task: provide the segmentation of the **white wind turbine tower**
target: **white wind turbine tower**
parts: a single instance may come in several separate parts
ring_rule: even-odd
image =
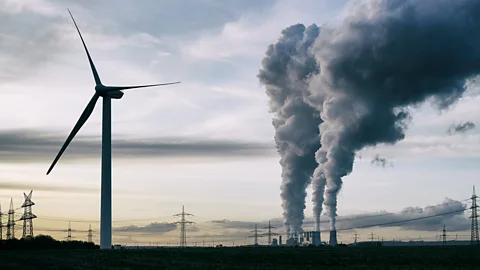
[[[97,101],[101,96],[103,99],[102,131],[102,156],[101,179],[101,206],[100,229],[100,249],[111,249],[112,241],[112,199],[111,180],[112,174],[111,147],[111,99],[120,99],[124,94],[121,90],[176,84],[180,82],[134,86],[107,86],[103,85],[78,27],[69,9],[68,11],[71,17],[83,44],[93,75],[96,84],[95,89],[95,93],[81,115],[47,172],[49,174],[74,137],[87,120],[93,111]]]

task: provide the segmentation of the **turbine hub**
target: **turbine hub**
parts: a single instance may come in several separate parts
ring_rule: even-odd
[[[112,87],[101,85],[103,84],[99,84],[95,86],[95,90],[100,96],[105,97],[107,96],[113,99],[120,99],[123,97],[124,93],[121,91],[112,89]]]
[[[95,91],[99,92],[100,93],[98,94],[103,93],[107,91],[107,87],[105,87],[105,86],[101,84],[97,84],[95,87]]]

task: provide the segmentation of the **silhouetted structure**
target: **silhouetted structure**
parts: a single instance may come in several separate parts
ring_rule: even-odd
[[[446,242],[446,238],[447,236],[446,232],[446,228],[444,224],[442,232],[442,242],[445,246]]]
[[[11,199],[10,208],[8,212],[8,219],[7,226],[6,239],[8,240],[15,239],[15,219],[14,214],[15,216],[15,210],[13,206],[13,199]]]
[[[268,232],[263,235],[269,236],[268,237],[268,245],[272,245],[273,244],[272,241],[272,236],[276,236],[280,234],[273,232],[272,233],[272,229],[276,229],[276,227],[272,226],[270,221],[269,220],[269,225],[263,229],[268,229]]]
[[[20,219],[24,221],[23,224],[23,231],[22,238],[32,237],[34,236],[33,231],[33,219],[37,217],[32,212],[32,206],[36,204],[32,201],[32,197],[33,190],[31,190],[28,196],[24,193],[24,198],[25,200],[21,207],[24,208],[24,213]]]
[[[92,237],[93,237],[92,231],[93,232],[91,228],[91,224],[90,223],[87,237],[87,242],[92,243],[93,243]]]
[[[475,186],[473,186],[473,194],[471,198],[472,202],[471,211],[472,209],[471,220],[471,244],[478,244],[479,242],[478,220],[478,216],[477,209],[478,208],[477,203],[477,197],[475,193]]]
[[[67,241],[71,241],[72,240],[72,236],[71,232],[72,234],[71,224],[69,220],[69,224],[67,232],[67,238],[66,236]]]
[[[185,216],[192,216],[194,215],[185,212],[184,210],[184,206],[182,206],[182,212],[174,215],[175,217],[179,217],[182,219],[181,220],[174,223],[175,224],[180,224],[180,247],[185,247],[188,245],[187,244],[186,237],[187,239],[186,232],[186,225],[189,224],[194,224],[194,222],[186,220]]]
[[[257,224],[255,224],[255,229],[251,231],[251,232],[255,233],[252,235],[248,237],[250,238],[254,238],[254,245],[257,246],[258,246],[258,238],[262,236],[262,235],[259,234],[259,230],[257,228]]]

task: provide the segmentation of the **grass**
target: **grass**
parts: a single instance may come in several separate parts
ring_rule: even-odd
[[[239,248],[163,248],[151,250],[25,250],[5,250],[0,252],[0,269],[102,269],[166,269],[170,270],[185,269],[236,269],[240,270],[261,269],[283,270],[300,269],[304,270],[309,269],[480,269],[480,247],[472,246],[443,246],[438,247],[356,247],[334,248],[268,248],[264,247],[256,248],[251,247]]]

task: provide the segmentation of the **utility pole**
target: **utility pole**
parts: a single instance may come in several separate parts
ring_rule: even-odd
[[[359,234],[358,236],[357,232],[355,232],[354,237],[354,243],[357,243],[358,238]]]
[[[375,241],[374,240],[374,234],[373,232],[369,235],[371,236],[370,239],[371,237],[371,242]]]
[[[472,213],[470,218],[472,219],[471,226],[471,244],[479,244],[479,239],[478,222],[478,218],[477,207],[478,209],[477,202],[477,197],[475,193],[475,186],[473,186],[473,194],[471,198],[472,202],[472,206],[471,207]]]
[[[89,224],[89,228],[87,237],[87,241],[90,243],[93,243],[92,237],[93,237],[92,231],[93,232],[91,228],[91,224]]]
[[[446,239],[447,235],[446,232],[446,228],[444,224],[442,232],[442,244],[445,245],[446,243]]]
[[[13,207],[13,199],[11,199],[10,206],[10,208],[8,212],[8,216],[7,229],[6,236],[7,240],[15,239],[15,219],[14,214],[15,216],[15,210]]]
[[[194,215],[185,212],[184,210],[184,206],[182,206],[182,212],[178,214],[175,214],[174,217],[180,217],[180,221],[174,222],[174,224],[180,224],[181,229],[180,232],[180,247],[184,248],[185,247],[187,246],[186,235],[186,225],[189,224],[194,224],[194,222],[186,220],[185,216],[192,216]]]
[[[276,229],[277,228],[271,225],[271,221],[269,221],[269,225],[263,229],[268,229],[268,233],[266,233],[262,236],[268,236],[268,245],[272,245],[272,236],[276,236],[280,234],[273,232],[272,233],[272,229]]]
[[[24,208],[24,213],[20,219],[24,221],[23,226],[23,231],[22,238],[30,238],[34,236],[33,233],[33,219],[38,217],[32,213],[32,206],[36,204],[31,200],[32,196],[33,190],[31,190],[28,196],[24,193],[24,198],[25,200],[21,207]]]

